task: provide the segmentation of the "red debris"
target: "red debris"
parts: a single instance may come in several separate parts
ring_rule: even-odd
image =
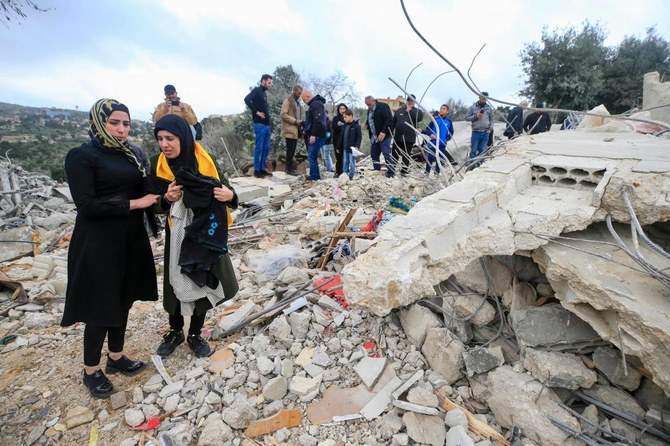
[[[151,418],[147,421],[137,426],[129,428],[132,430],[140,430],[142,431],[154,429],[158,428],[160,425],[160,418],[158,417],[155,417]]]
[[[339,288],[334,290],[332,288],[338,287],[342,285],[342,281],[340,275],[335,275],[333,280],[333,276],[315,281],[315,286],[318,287],[322,284],[329,282],[324,288],[317,290],[320,292],[330,297],[339,302],[343,309],[346,309],[350,306],[346,300],[343,289]]]

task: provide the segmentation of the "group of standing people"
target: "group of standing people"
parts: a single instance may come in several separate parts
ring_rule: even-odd
[[[134,375],[146,367],[143,361],[131,359],[124,354],[126,329],[130,310],[135,300],[156,301],[158,297],[156,269],[145,222],[157,232],[155,213],[167,213],[163,307],[167,313],[170,328],[157,349],[159,355],[166,357],[185,341],[197,357],[205,357],[212,351],[201,333],[208,309],[234,296],[238,288],[227,248],[227,228],[231,221],[229,209],[237,206],[237,196],[204,148],[195,141],[189,118],[196,116],[186,104],[173,104],[174,99],[166,98],[173,109],[164,113],[161,105],[156,109],[154,135],[162,151],[149,160],[141,149],[129,143],[130,113],[126,106],[114,99],[99,99],[89,112],[89,142],[70,151],[66,156],[65,168],[71,193],[78,211],[68,253],[68,281],[65,306],[61,326],[69,326],[82,321],[85,325],[83,339],[83,382],[94,398],[107,398],[113,393],[114,387],[106,374]],[[105,371],[101,371],[100,362],[105,338],[108,346]],[[184,336],[184,317],[190,317],[188,336]],[[176,94],[173,86],[166,86],[165,94]]]

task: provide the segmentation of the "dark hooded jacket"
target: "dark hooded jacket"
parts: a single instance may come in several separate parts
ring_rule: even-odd
[[[323,138],[326,139],[327,127],[325,108],[326,101],[322,96],[317,94],[312,98],[308,104],[308,109],[305,118],[304,130],[307,137],[312,136]]]

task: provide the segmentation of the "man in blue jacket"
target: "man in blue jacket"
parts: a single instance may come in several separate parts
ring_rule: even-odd
[[[273,78],[270,74],[263,74],[261,78],[260,85],[252,89],[248,95],[244,98],[244,102],[250,110],[252,115],[255,138],[254,155],[254,177],[261,178],[272,175],[265,168],[270,149],[270,138],[271,134],[269,109],[266,92],[272,86]]]
[[[447,117],[449,113],[449,106],[446,104],[442,104],[438,116],[434,117],[435,121],[431,121],[426,129],[422,133],[429,136],[433,145],[428,145],[426,149],[426,164],[425,173],[429,174],[433,165],[436,173],[440,173],[440,166],[449,161],[452,165],[456,162],[447,150],[447,142],[451,140],[454,133],[454,129],[452,121]],[[439,151],[436,154],[436,150],[433,144],[438,146]],[[439,135],[439,143],[438,140],[438,133]]]

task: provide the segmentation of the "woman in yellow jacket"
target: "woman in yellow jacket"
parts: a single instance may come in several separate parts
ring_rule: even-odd
[[[163,358],[173,353],[177,346],[184,342],[184,316],[191,316],[187,343],[196,356],[205,357],[211,354],[210,345],[200,336],[207,310],[234,296],[239,289],[227,248],[227,227],[231,222],[229,208],[236,208],[238,203],[237,195],[220,173],[211,157],[199,144],[194,142],[190,127],[184,119],[175,115],[166,115],[156,123],[154,133],[161,150],[160,154],[152,158],[151,172],[157,184],[162,184],[164,192],[157,207],[159,211],[167,212],[163,302],[164,309],[168,312],[170,328],[156,352]],[[194,229],[201,223],[201,232]]]

